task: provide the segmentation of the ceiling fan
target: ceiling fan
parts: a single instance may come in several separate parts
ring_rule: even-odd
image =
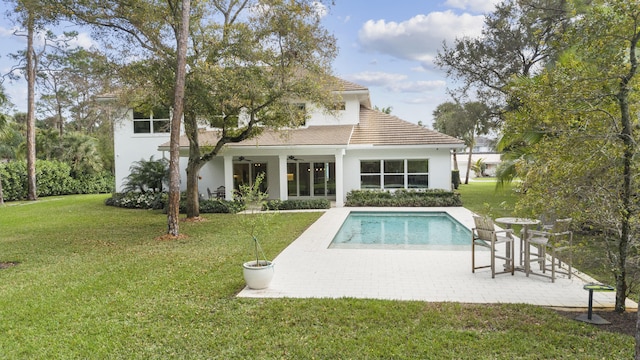
[[[246,161],[251,162],[251,160],[244,157],[245,156],[241,156],[237,159],[240,161]]]
[[[294,161],[303,161],[303,159],[297,158],[295,156],[291,155],[287,157],[289,158],[287,159]]]

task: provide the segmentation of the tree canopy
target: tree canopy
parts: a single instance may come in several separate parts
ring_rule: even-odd
[[[637,174],[640,170],[638,159],[638,128],[640,109],[640,82],[638,78],[638,43],[640,39],[640,7],[636,1],[597,1],[581,18],[576,18],[561,40],[566,50],[559,55],[553,67],[546,68],[533,78],[520,78],[509,83],[509,91],[520,99],[521,105],[517,110],[507,114],[504,130],[505,136],[514,139],[535,139],[526,143],[527,157],[518,164],[524,195],[517,205],[522,214],[555,213],[562,216],[571,216],[600,239],[603,250],[607,255],[608,267],[616,277],[616,310],[621,311],[625,308],[624,301],[629,291],[629,275],[637,276],[637,238],[640,234]]]

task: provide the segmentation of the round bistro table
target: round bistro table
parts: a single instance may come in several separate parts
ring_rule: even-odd
[[[540,223],[540,220],[534,219],[514,217],[503,217],[495,219],[495,222],[506,225],[509,230],[514,225],[521,225],[523,229],[523,235],[520,241],[520,254],[519,256],[520,268],[516,268],[516,270],[523,270],[527,271],[528,269],[522,269],[523,261],[523,255],[527,255],[523,249],[524,239],[527,239],[528,233],[528,227],[531,225],[536,225]],[[511,246],[508,242],[506,246]],[[507,249],[509,252],[510,250],[508,247]]]

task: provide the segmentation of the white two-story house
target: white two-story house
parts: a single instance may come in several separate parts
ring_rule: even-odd
[[[300,104],[310,114],[306,124],[299,128],[272,132],[266,131],[257,137],[239,143],[227,144],[221,153],[204,166],[199,173],[199,193],[206,194],[222,188],[226,199],[231,199],[234,190],[242,183],[251,183],[261,171],[265,173],[265,186],[271,199],[295,199],[326,198],[335,202],[336,206],[343,206],[347,192],[359,189],[440,189],[451,190],[451,149],[464,149],[464,143],[460,140],[371,109],[369,89],[341,79],[339,93],[344,101],[336,112],[329,114],[316,108],[310,103]],[[122,120],[115,122],[114,136],[116,173],[116,189],[121,190],[133,162],[143,159],[167,157],[169,148],[168,111],[156,111],[152,114],[138,114],[129,109]],[[181,154],[180,166],[182,191],[186,186],[186,167],[188,152],[188,140],[183,135],[180,140]],[[199,135],[200,146],[214,145],[217,141],[217,130],[204,128]]]

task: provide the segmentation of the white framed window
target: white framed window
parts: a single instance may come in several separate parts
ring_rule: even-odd
[[[159,107],[155,107],[151,109],[134,109],[133,114],[133,130],[134,134],[170,133],[170,118],[169,109],[164,109]]]
[[[389,159],[387,160],[361,160],[360,165],[361,189],[424,189],[428,188],[429,168],[429,163],[428,159]]]

